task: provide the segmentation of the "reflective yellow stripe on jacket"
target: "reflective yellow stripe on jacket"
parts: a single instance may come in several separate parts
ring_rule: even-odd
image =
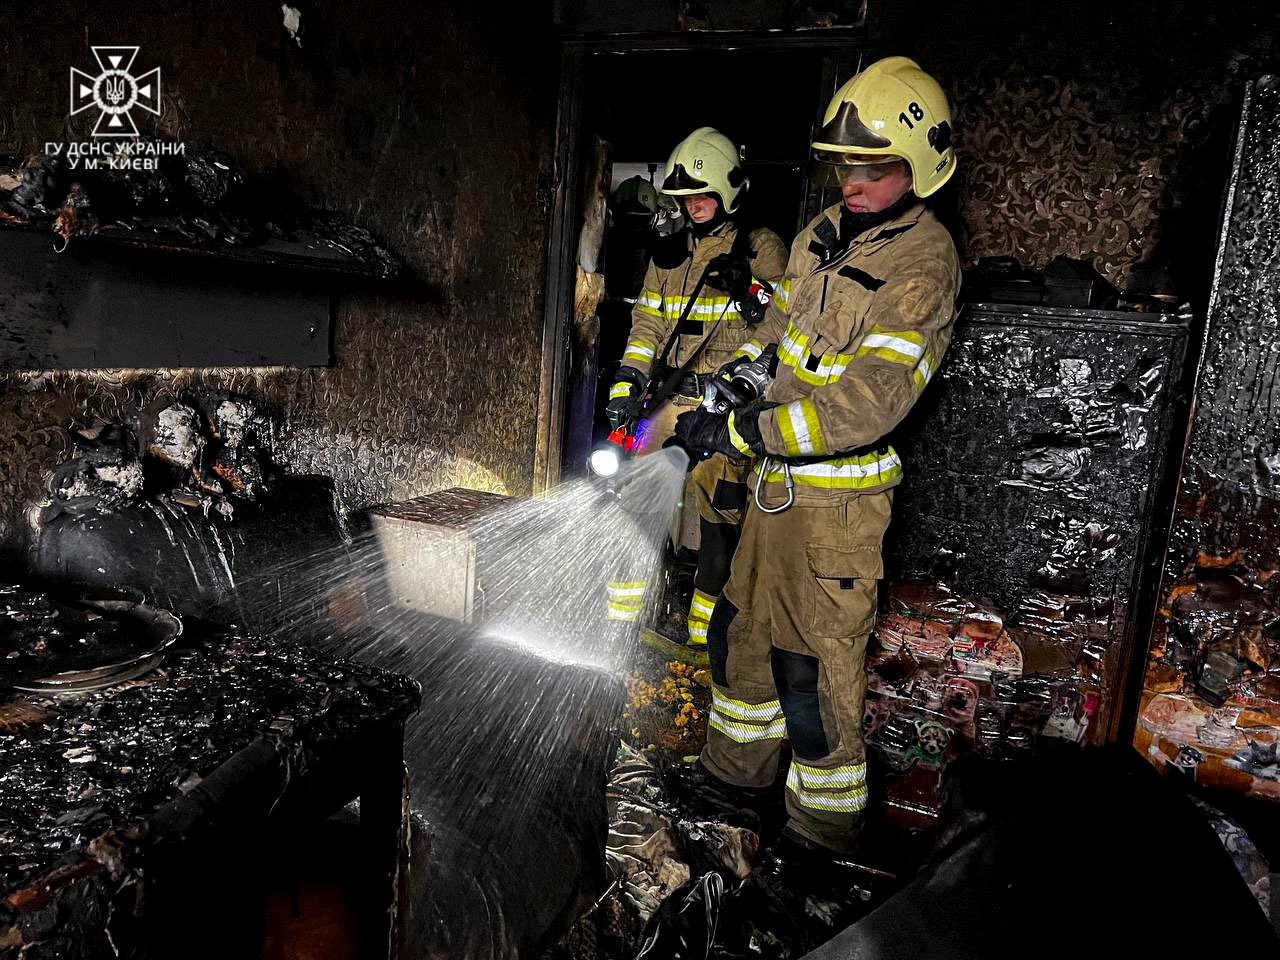
[[[871,356],[910,367],[916,388],[922,391],[932,377],[936,365],[923,336],[914,330],[889,331],[876,326],[863,340],[856,352],[856,357]]]
[[[867,489],[887,485],[898,481],[902,475],[902,464],[893,446],[886,446],[884,453],[878,449],[865,454],[836,457],[815,463],[789,465],[792,478],[797,485],[829,489]],[[765,483],[782,483],[784,479],[783,465],[770,459],[765,476]]]

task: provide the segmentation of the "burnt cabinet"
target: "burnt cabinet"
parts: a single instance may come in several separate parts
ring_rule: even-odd
[[[1135,636],[1145,632],[1170,508],[1170,465],[1179,454],[1185,419],[1182,384],[1188,317],[1018,305],[972,304],[964,306],[943,366],[895,437],[907,478],[895,494],[895,518],[886,546],[891,579],[922,578],[943,582],[957,595],[996,606],[1023,649],[1024,674],[1072,675],[1096,691],[1101,705],[1088,734],[1094,742],[1116,737],[1133,665]]]

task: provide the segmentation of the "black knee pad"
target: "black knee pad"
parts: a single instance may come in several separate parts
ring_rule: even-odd
[[[729,580],[732,558],[740,537],[740,530],[736,525],[712,523],[705,518],[700,518],[700,544],[698,554],[698,566],[695,574],[694,585],[700,591],[713,595],[719,595]]]
[[[801,759],[816,760],[826,756],[830,751],[821,715],[818,691],[820,661],[815,657],[787,651],[774,647],[771,652],[771,667],[794,753]]]
[[[716,603],[708,629],[707,643],[711,674],[714,684],[723,687],[729,686],[726,671],[728,645],[727,637],[730,624],[738,614],[738,609],[724,597],[720,597]]]

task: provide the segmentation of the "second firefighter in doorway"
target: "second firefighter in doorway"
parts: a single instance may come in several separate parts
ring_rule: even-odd
[[[950,341],[961,272],[952,238],[922,201],[944,186],[955,170],[949,105],[939,85],[910,59],[896,57],[874,63],[838,90],[812,147],[813,170],[822,183],[840,186],[841,202],[820,213],[797,238],[765,320],[741,350],[748,358],[777,343],[779,365],[762,401],[720,416],[701,410],[682,415],[677,430],[688,445],[751,457],[753,493],[731,575],[708,632],[714,700],[701,774],[738,787],[763,788],[775,782],[784,735],[790,740],[792,757],[786,780],[787,825],[780,848],[800,857],[853,850],[868,797],[862,724],[866,647],[875,619],[882,542],[903,468],[886,436],[907,414],[933,375]]]
[[[768,229],[741,230],[739,225],[748,184],[735,144],[711,127],[701,127],[678,144],[669,156],[659,190],[682,205],[686,226],[656,246],[632,318],[628,343],[605,412],[613,427],[634,415],[646,382],[659,362],[677,369],[697,354],[688,377],[668,403],[659,408],[644,428],[641,453],[657,450],[672,436],[677,415],[699,404],[709,378],[728,362],[764,314],[752,287],[756,281],[777,282],[786,268],[786,245]],[[698,563],[687,624],[690,644],[705,644],[712,611],[728,576],[746,501],[748,460],[735,451],[730,455],[718,454],[696,465],[686,487],[683,507],[672,531],[676,548],[698,546]],[[671,349],[665,358],[660,355],[670,340]]]

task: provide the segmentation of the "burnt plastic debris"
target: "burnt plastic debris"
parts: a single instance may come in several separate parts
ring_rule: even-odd
[[[277,429],[272,418],[252,402],[233,393],[196,393],[149,408],[127,410],[120,422],[72,426],[73,455],[54,470],[50,483],[50,502],[40,512],[31,561],[34,572],[54,582],[76,582],[100,587],[128,585],[140,589],[146,598],[182,613],[270,630],[285,615],[282,596],[314,596],[305,590],[308,571],[295,558],[342,547],[345,536],[330,478],[286,475],[277,465],[272,448]]]
[[[71,169],[63,157],[33,156],[19,167],[19,184],[10,191],[0,190],[0,212],[9,218],[50,228],[62,236],[64,244],[86,235],[125,236],[140,243],[149,240],[172,246],[257,247],[285,242],[297,250],[332,251],[360,265],[360,271],[388,278],[400,272],[403,264],[368,231],[337,212],[304,210],[275,185],[247,178],[234,158],[214,145],[188,142],[181,154],[160,153],[174,144],[145,134],[133,141],[136,149],[157,152],[150,169],[114,166],[104,159],[96,169]]]
[[[668,897],[650,919],[642,936],[639,948],[634,955],[636,960],[707,960],[712,954],[716,941],[716,929],[726,891],[725,880],[718,872],[710,872],[690,881]]]
[[[269,487],[269,478],[278,473],[266,445],[274,430],[269,418],[249,399],[223,394],[209,394],[169,403],[158,410],[136,410],[125,423],[98,423],[70,429],[74,450],[73,458],[56,468],[50,487],[53,503],[45,512],[46,521],[64,512],[81,519],[94,510],[108,514],[129,503],[166,501],[186,509],[213,510],[230,520],[236,503],[254,500]]]
[[[867,910],[869,872],[853,864],[843,864],[827,852],[799,851],[777,838],[786,813],[781,809],[782,785],[764,797],[714,789],[688,770],[691,765],[637,752],[622,744],[609,779],[610,828],[606,855],[614,883],[609,894],[595,909],[608,915],[614,938],[605,952],[654,960],[704,960],[708,957],[784,960],[800,955]],[[762,834],[775,845],[761,849]],[[699,784],[701,796],[689,792]]]

